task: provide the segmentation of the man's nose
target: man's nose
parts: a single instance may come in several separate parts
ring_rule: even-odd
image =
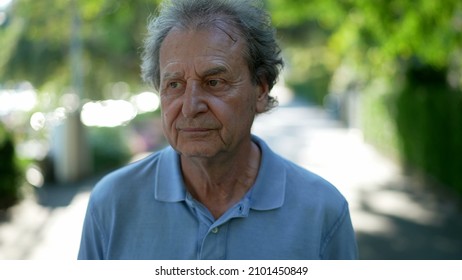
[[[205,101],[205,94],[202,89],[200,83],[195,81],[191,81],[186,84],[186,88],[183,96],[182,113],[185,117],[190,118],[194,118],[199,114],[207,111],[208,107]]]

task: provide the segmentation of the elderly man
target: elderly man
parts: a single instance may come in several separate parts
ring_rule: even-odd
[[[164,3],[157,18],[151,22],[143,56],[143,76],[160,92],[163,130],[171,146],[112,173],[101,180],[92,192],[84,224],[79,259],[353,259],[357,257],[356,243],[346,200],[333,186],[318,176],[278,156],[259,138],[251,134],[251,127],[255,116],[271,109],[276,103],[270,92],[277,78],[282,62],[269,17],[255,1],[197,0],[178,0]]]

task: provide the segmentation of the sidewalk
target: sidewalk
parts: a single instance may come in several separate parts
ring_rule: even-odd
[[[281,106],[271,113],[258,116],[252,133],[264,138],[275,151],[324,177],[336,185],[349,201],[353,223],[357,233],[361,259],[462,259],[462,212],[453,201],[429,188],[422,182],[406,177],[395,164],[378,153],[373,148],[362,141],[361,134],[357,131],[348,130],[332,119],[321,109],[291,102],[291,106]],[[76,258],[80,237],[82,223],[90,191],[97,178],[79,184],[64,186],[46,186],[12,209],[8,217],[0,217],[0,259],[34,259],[71,260]]]
[[[27,196],[22,202],[11,209],[6,216],[0,216],[0,259],[47,260],[71,260],[76,259],[80,238],[81,229],[90,192],[97,179],[91,179],[77,184],[61,185],[46,185]]]

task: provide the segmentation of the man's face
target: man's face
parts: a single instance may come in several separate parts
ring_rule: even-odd
[[[268,92],[267,85],[253,85],[247,63],[244,58],[245,44],[241,37],[232,33],[233,39],[219,28],[209,28],[198,30],[188,30],[172,29],[165,39],[160,50],[160,70],[161,82],[160,87],[162,118],[164,133],[172,147],[185,157],[212,157],[236,153],[245,141],[250,141],[250,130],[255,114],[264,111]]]

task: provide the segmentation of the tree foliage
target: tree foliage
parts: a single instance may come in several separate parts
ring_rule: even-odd
[[[139,72],[139,49],[141,45],[148,16],[156,10],[158,1],[138,0],[125,1],[119,0],[76,0],[72,1],[50,0],[14,0],[11,10],[8,24],[0,29],[4,38],[2,44],[6,44],[8,50],[0,53],[0,83],[13,82],[28,80],[40,89],[60,94],[72,85],[72,70],[70,55],[70,51],[73,39],[77,38],[82,46],[80,61],[83,71],[84,97],[93,98],[101,98],[104,94],[104,88],[106,84],[121,81],[127,82],[136,87],[140,83]],[[79,28],[73,32],[73,22],[78,19]]]
[[[456,56],[460,57],[462,42],[462,2],[458,0],[378,0],[374,1],[364,0],[267,0],[276,25],[283,29],[287,29],[303,25],[309,21],[314,22],[327,33],[325,42],[329,49],[337,54],[341,60],[346,58],[352,60],[358,65],[381,70],[381,66],[385,63],[406,62],[416,62],[440,69],[447,67]]]

